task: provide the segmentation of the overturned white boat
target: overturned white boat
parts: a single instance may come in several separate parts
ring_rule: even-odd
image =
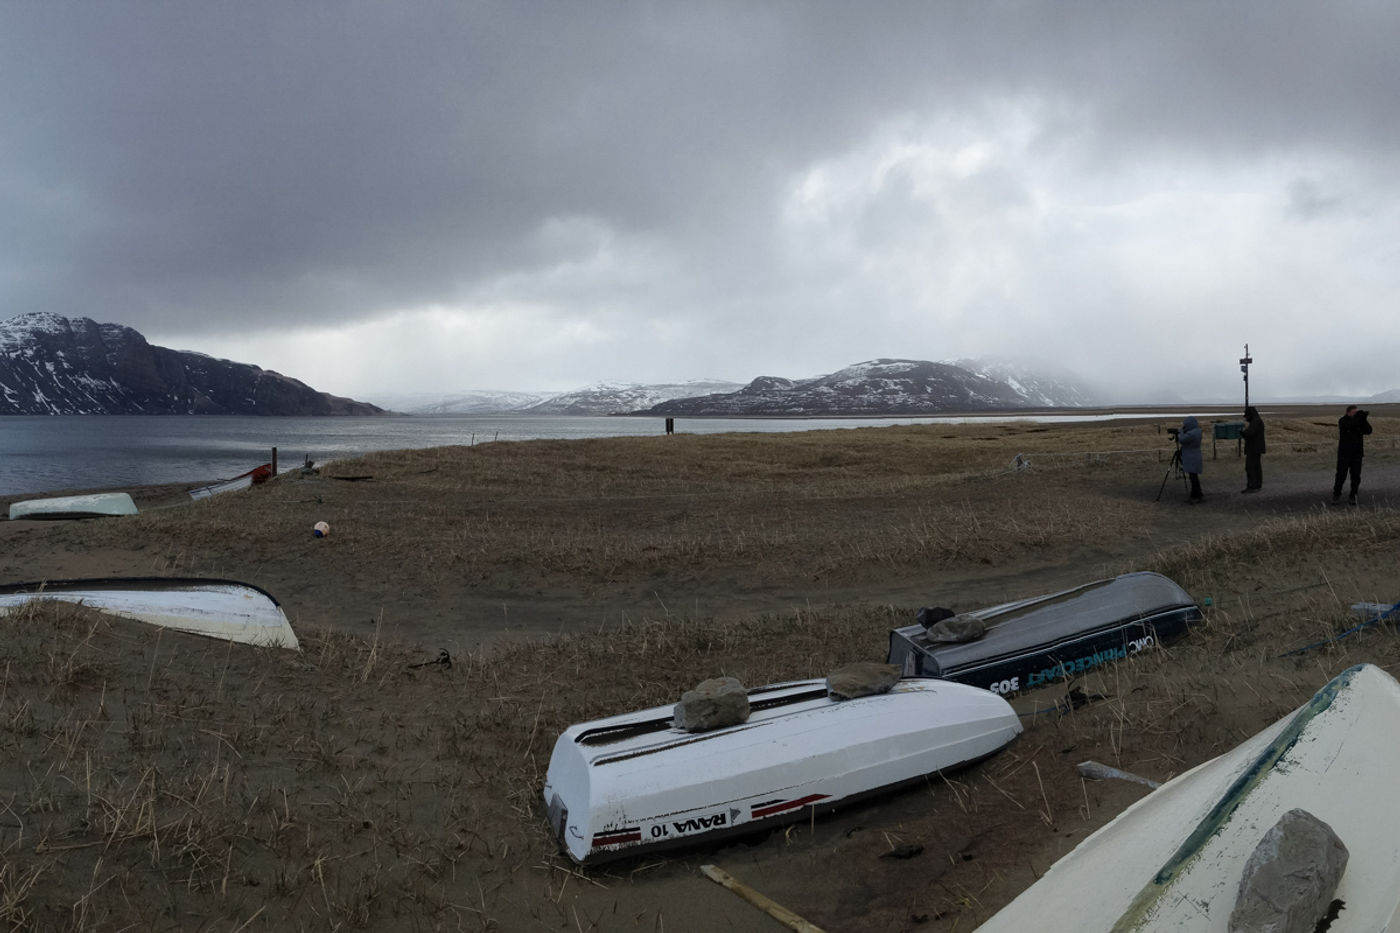
[[[139,514],[131,495],[123,491],[62,497],[52,497],[18,501],[9,505],[9,520],[34,519],[76,519]]]
[[[1015,933],[1044,926],[1046,917],[1072,917],[1074,929],[1085,931],[1227,931],[1247,862],[1267,832],[1290,810],[1302,810],[1331,828],[1349,853],[1332,901],[1341,911],[1324,927],[1331,933],[1395,929],[1400,917],[1400,812],[1392,803],[1394,774],[1400,773],[1400,683],[1375,665],[1359,665],[1340,674],[1299,709],[1228,752],[1162,785],[1088,838],[979,929],[979,933]]]
[[[255,586],[234,581],[196,578],[115,578],[66,580],[0,585],[0,615],[36,600],[53,600],[79,604],[107,613],[173,629],[252,645],[299,649],[298,640],[280,605],[269,593]]]
[[[794,820],[976,761],[1001,749],[1021,731],[1020,719],[1004,699],[980,688],[931,679],[903,679],[887,692],[843,701],[829,697],[825,679],[767,685],[749,691],[749,720],[698,734],[674,727],[671,705],[570,726],[556,741],[543,792],[551,826],[569,857],[582,864],[739,834]]]

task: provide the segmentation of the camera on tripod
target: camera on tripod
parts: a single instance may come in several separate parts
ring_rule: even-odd
[[[1186,475],[1182,470],[1182,452],[1180,436],[1181,429],[1177,427],[1167,427],[1166,432],[1174,443],[1174,448],[1155,501],[1160,501],[1162,493],[1169,479],[1174,471],[1186,483]]]

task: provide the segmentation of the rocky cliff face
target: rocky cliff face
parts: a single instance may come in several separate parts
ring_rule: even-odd
[[[377,406],[318,392],[299,381],[258,367],[150,345],[139,332],[124,326],[38,313],[26,314],[0,323],[0,414],[192,414],[363,415],[383,413]]]
[[[647,414],[686,415],[812,416],[827,415],[909,415],[990,409],[1012,409],[1042,404],[1039,400],[1032,402],[1005,382],[970,372],[954,365],[924,361],[880,359],[851,366],[835,373],[804,380],[793,380],[777,377],[760,377],[736,392],[669,401],[652,407]]]

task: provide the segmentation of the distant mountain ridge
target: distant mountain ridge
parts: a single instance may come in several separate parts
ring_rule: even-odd
[[[741,384],[711,380],[672,384],[646,385],[598,385],[552,397],[523,410],[532,414],[593,415],[628,413],[643,410],[671,400],[735,391],[741,388]]]
[[[1053,374],[1028,364],[1004,360],[921,361],[882,359],[852,365],[835,373],[801,379],[765,375],[745,384],[718,380],[648,385],[596,385],[552,396],[528,393],[462,392],[444,396],[417,395],[379,396],[376,402],[412,414],[686,415],[799,416],[870,414],[926,414],[938,412],[1033,407],[1068,408],[1107,404],[1098,393],[1067,374]]]
[[[765,375],[745,384],[716,380],[658,384],[599,384],[560,394],[473,391],[442,395],[423,393],[378,398],[384,407],[318,392],[297,380],[254,366],[151,345],[131,327],[33,312],[0,323],[0,414],[184,414],[363,415],[384,413],[385,407],[416,414],[612,415],[617,414],[737,416],[909,415],[1016,408],[1070,408],[1106,404],[1099,394],[1068,375],[1051,373],[1042,367],[1003,360],[928,361],[885,358],[854,364],[834,373],[801,379]]]
[[[392,411],[417,415],[487,415],[519,412],[550,398],[548,394],[531,392],[478,390],[465,390],[448,394],[424,392],[404,393],[378,393],[371,398],[374,403]]]
[[[768,376],[757,378],[738,391],[664,402],[643,413],[655,415],[804,416],[829,415],[913,415],[960,411],[1041,407],[1080,407],[1092,403],[1089,391],[1062,381],[1034,376],[1027,369],[1018,376],[1003,367],[1003,374],[1017,380],[1015,385],[991,374],[999,368],[968,361],[963,364],[884,358],[851,365],[832,374],[799,380]],[[985,371],[976,373],[969,365]]]
[[[274,415],[368,415],[385,413],[377,406],[319,392],[297,380],[256,366],[151,345],[133,328],[47,313],[28,313],[0,322],[0,414],[251,414]]]
[[[463,391],[447,395],[413,394],[387,394],[376,397],[376,402],[394,410],[412,414],[452,414],[475,415],[502,414],[558,415],[603,415],[626,414],[655,405],[670,399],[738,390],[743,384],[718,380],[699,380],[684,383],[662,384],[599,384],[559,394],[493,391]]]

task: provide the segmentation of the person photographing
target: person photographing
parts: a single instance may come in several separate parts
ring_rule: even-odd
[[[1196,417],[1187,415],[1184,419],[1177,437],[1180,448],[1182,469],[1189,475],[1190,491],[1187,502],[1191,504],[1198,504],[1204,499],[1198,475],[1203,471],[1202,430]]]
[[[1355,405],[1349,405],[1338,422],[1339,434],[1336,471],[1333,493],[1333,504],[1339,503],[1344,481],[1350,479],[1349,504],[1356,506],[1364,451],[1364,437],[1372,433],[1372,428],[1368,421],[1369,413]]]

